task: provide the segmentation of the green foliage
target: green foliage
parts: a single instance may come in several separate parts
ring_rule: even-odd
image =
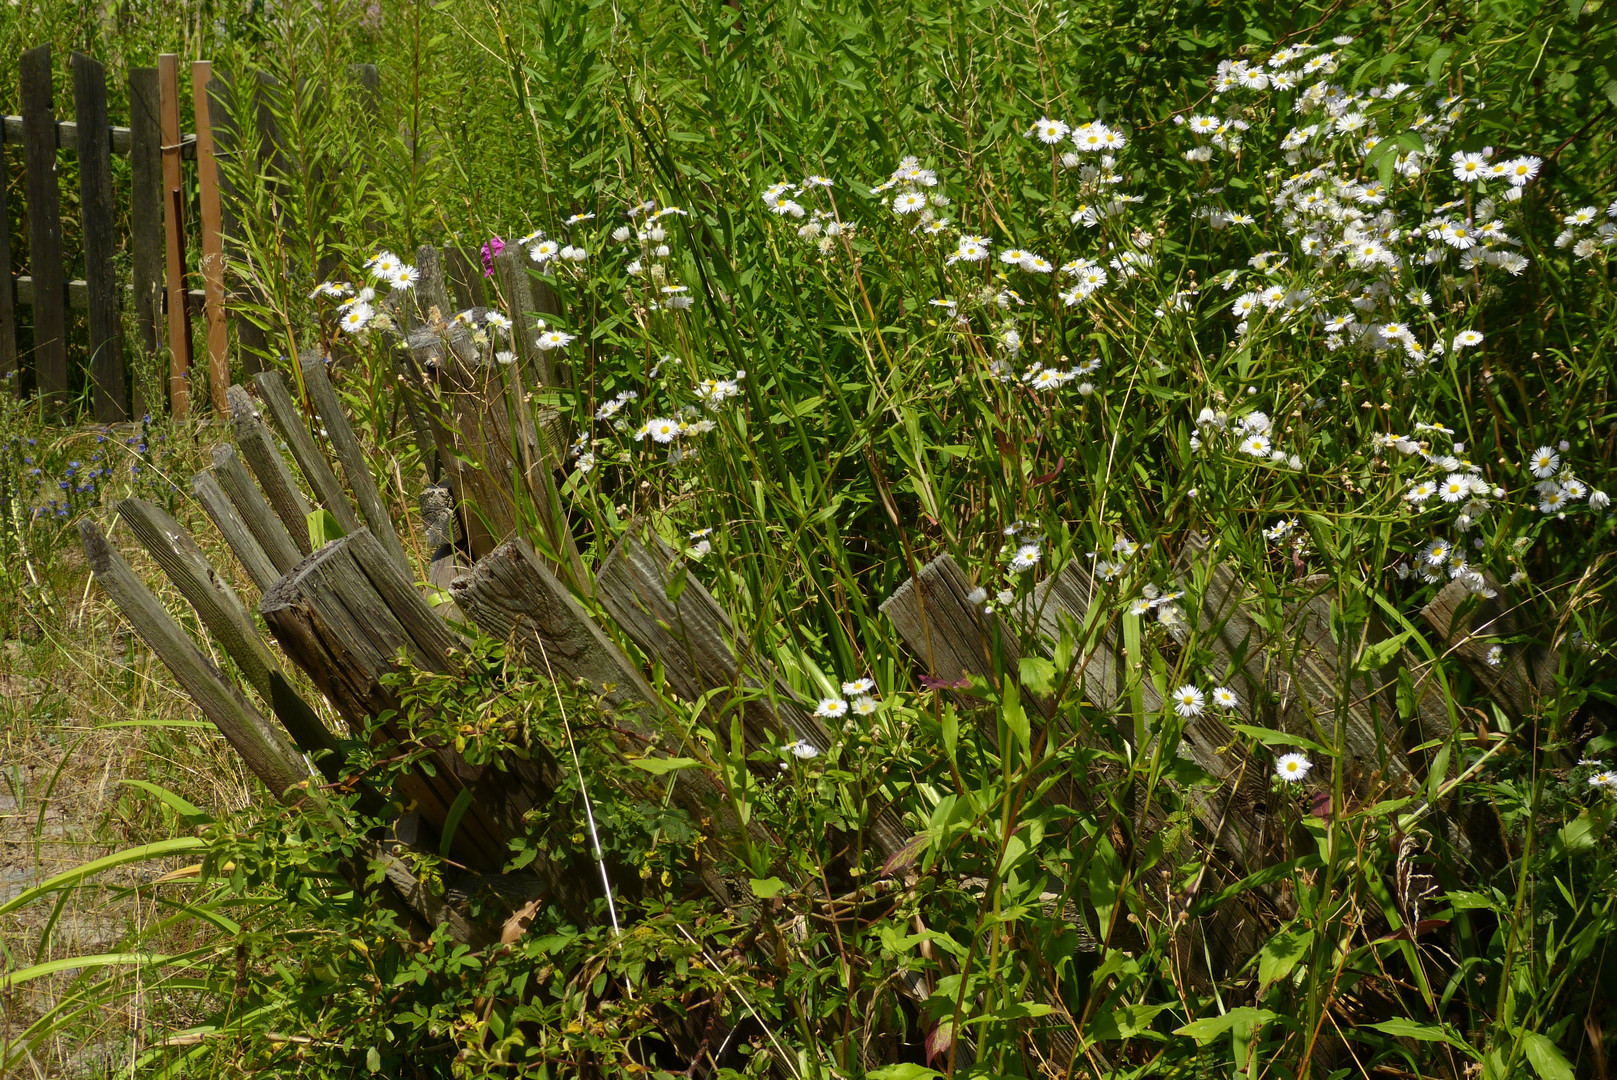
[[[889,9],[850,0],[697,6],[550,0],[529,6],[384,4],[370,21],[294,5],[260,13],[214,40],[245,116],[259,68],[277,77],[264,102],[284,135],[284,161],[245,152],[227,167],[242,198],[239,317],[260,329],[269,358],[335,341],[340,387],[390,477],[417,464],[398,405],[389,326],[426,315],[382,285],[368,333],[345,333],[323,279],[364,281],[376,248],[508,240],[537,229],[587,256],[529,263],[560,298],[569,380],[508,404],[557,410],[577,435],[562,484],[586,558],[596,563],[638,517],[687,557],[669,598],[701,581],[768,665],[804,700],[842,703],[841,682],[869,678],[869,707],[825,706],[829,744],[748,743],[735,694],[660,701],[666,743],[648,747],[583,687],[553,687],[494,642],[477,641],[449,672],[401,674],[397,709],[348,746],[352,782],[212,821],[178,793],[148,792],[209,839],[203,879],[176,914],[217,930],[209,958],[118,953],[194,992],[200,1020],[184,1041],[144,1052],[151,1073],[567,1075],[609,1071],[809,1076],[1312,1075],[1316,1068],[1495,1078],[1588,1072],[1617,994],[1601,945],[1613,928],[1612,800],[1594,760],[1611,751],[1611,516],[1588,499],[1613,476],[1612,293],[1602,234],[1575,211],[1608,203],[1617,38],[1598,4],[1328,5],[1175,2],[1015,8],[980,0]],[[456,901],[513,940],[472,949],[388,902],[385,858],[405,859],[430,890],[462,882],[445,835],[388,851],[377,844],[408,804],[399,779],[445,745],[486,770],[543,778],[505,869],[579,884],[527,913],[491,889]],[[983,591],[975,602],[1033,641],[1035,583],[1070,565],[1095,574],[1088,608],[1046,633],[1046,655],[992,653],[990,677],[919,690],[880,603],[925,560],[947,551]],[[1283,150],[1298,94],[1212,90],[1215,64],[1351,34],[1329,77],[1350,95],[1402,81],[1414,90],[1357,102],[1377,145],[1348,129]],[[1541,688],[1521,706],[1433,641],[1420,608],[1467,574],[1504,593],[1515,622],[1485,640]],[[1315,164],[1355,177],[1356,195],[1316,178],[1318,198],[1399,215],[1373,239],[1398,255],[1397,270],[1306,257],[1309,230],[1341,239],[1340,219],[1310,219],[1289,179]],[[1025,132],[1040,115],[1127,133],[1114,164],[1087,175]],[[1545,159],[1518,202],[1451,177],[1448,153]],[[1433,220],[1472,229],[1496,219],[1528,265],[1463,264]],[[1251,639],[1185,618],[1217,591],[1215,564],[1242,582]],[[1260,684],[1219,706],[1252,658],[1278,681],[1315,662],[1307,638],[1337,654],[1298,714],[1293,682]],[[1068,303],[1074,281],[998,259],[1019,244],[1055,264],[1091,259],[1108,284]],[[1186,686],[1232,714],[1227,746],[1203,746],[1171,694]],[[1382,349],[1325,328],[1347,313],[1411,329]],[[1229,836],[1214,769],[1240,766],[1244,834]],[[709,813],[695,820],[671,802],[680,775],[711,787]],[[384,93],[371,100],[347,76],[350,61],[378,61]],[[1103,643],[1126,656],[1109,688],[1085,664]],[[1563,509],[1539,510],[1541,478],[1585,489]],[[912,839],[895,855],[872,841],[884,814]],[[1363,707],[1378,737],[1351,747],[1345,716]],[[1462,505],[1435,492],[1453,473],[1479,479]],[[985,262],[948,258],[973,233],[992,239]],[[892,204],[920,194],[941,240]],[[1295,785],[1272,771],[1285,752],[1307,757]],[[1222,145],[1176,120],[1210,116]],[[475,344],[492,353],[507,343],[485,322]],[[1543,478],[1531,458],[1567,442]],[[1230,304],[1255,294],[1241,333]]]

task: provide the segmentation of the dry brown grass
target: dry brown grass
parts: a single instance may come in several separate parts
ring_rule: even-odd
[[[255,793],[255,782],[213,728],[192,726],[204,719],[158,660],[138,641],[90,579],[73,530],[65,530],[48,559],[47,603],[32,602],[19,621],[24,638],[0,642],[0,905],[55,875],[119,850],[192,832],[192,826],[150,794],[122,783],[128,778],[157,784],[214,813],[240,810]],[[65,957],[118,951],[142,936],[143,948],[175,952],[199,944],[178,931],[154,942],[142,933],[193,886],[183,882],[151,886],[151,881],[185,863],[185,859],[136,863],[98,875],[84,887],[69,891],[54,918],[55,895],[0,918],[0,936],[7,970]],[[36,1077],[102,1075],[124,1068],[165,1029],[184,1019],[185,1002],[133,969],[117,976],[116,992],[96,995],[98,1005],[39,1045],[15,1075]],[[0,991],[0,1062],[13,1040],[71,995],[79,975],[66,971]],[[97,514],[126,557],[181,622],[195,628],[195,615],[105,509]],[[186,498],[176,513],[247,602],[257,599],[203,514]],[[187,448],[198,469],[218,432],[203,427]],[[204,634],[196,636],[205,651],[213,651]]]

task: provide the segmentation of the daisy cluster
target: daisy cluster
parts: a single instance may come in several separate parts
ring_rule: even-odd
[[[383,288],[400,295],[412,293],[418,278],[418,270],[385,248],[372,256],[362,265],[373,285],[357,288],[347,281],[326,281],[317,286],[309,295],[310,300],[336,300],[337,328],[344,334],[355,335],[370,329],[390,329],[393,325],[391,318],[380,310],[376,289]]]
[[[838,215],[831,197],[832,181],[824,176],[810,175],[797,185],[784,181],[778,182],[765,189],[761,197],[765,206],[774,214],[802,222],[795,227],[799,238],[815,245],[821,255],[831,254],[838,239],[852,236],[856,223],[843,221]],[[804,201],[815,204],[805,208]]]
[[[821,698],[813,713],[814,717],[830,720],[842,720],[849,731],[854,730],[855,720],[867,720],[879,711],[880,704],[874,695],[875,683],[871,678],[861,678],[851,681],[843,682],[840,687],[841,695]]]

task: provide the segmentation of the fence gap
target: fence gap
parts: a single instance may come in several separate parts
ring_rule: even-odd
[[[132,70],[128,80],[131,117],[131,242],[133,288],[138,344],[148,359],[158,356],[164,280],[163,217],[159,75],[156,67],[143,67]],[[146,387],[137,379],[134,388],[134,415],[148,414],[153,404],[145,400]]]

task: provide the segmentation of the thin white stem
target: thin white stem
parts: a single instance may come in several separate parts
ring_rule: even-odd
[[[542,639],[538,639],[542,656],[560,708],[571,755],[579,780],[593,852],[601,878],[610,918],[615,936],[621,936],[621,929],[615,908],[612,889],[604,860],[590,798],[572,734],[564,703],[560,694]]]

